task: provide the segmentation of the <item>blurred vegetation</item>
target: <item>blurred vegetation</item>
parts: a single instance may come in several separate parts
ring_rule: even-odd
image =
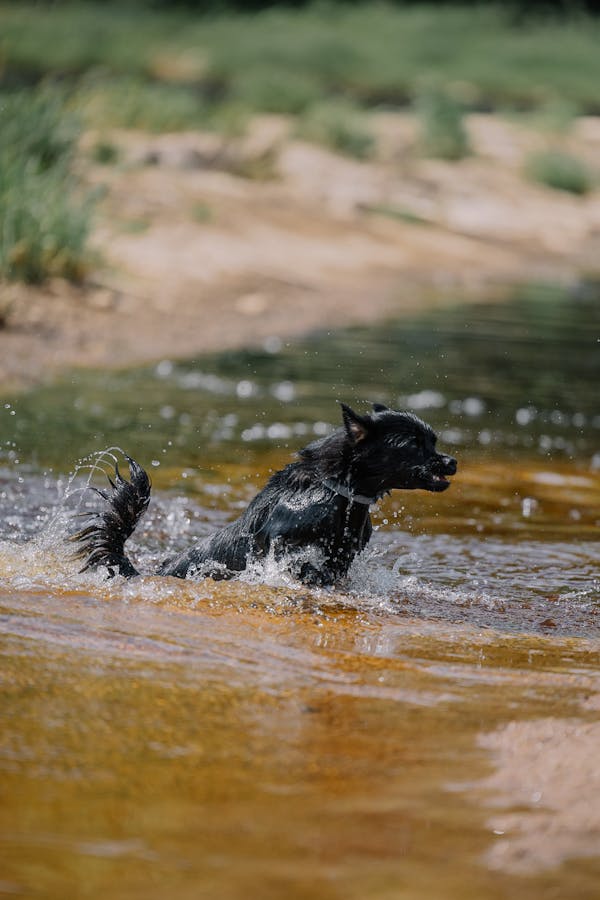
[[[462,106],[446,91],[435,87],[421,92],[416,96],[415,107],[420,129],[419,142],[421,151],[425,156],[453,161],[461,159],[468,155],[470,151],[469,139],[463,119]]]
[[[442,85],[461,85],[470,108],[511,107],[534,109],[555,96],[585,111],[600,112],[599,21],[581,13],[566,20],[553,16],[533,17],[531,3],[526,17],[515,16],[514,4],[456,5],[437,4],[395,5],[386,2],[306,5],[303,9],[278,5],[253,13],[223,9],[223,3],[193,4],[187,9],[177,4],[85,3],[40,4],[26,1],[0,4],[1,54],[5,83],[33,82],[52,74],[83,92],[79,100],[87,108],[94,93],[98,115],[117,124],[127,123],[158,128],[174,128],[185,122],[194,125],[206,112],[206,106],[236,101],[254,110],[297,113],[322,100],[342,97],[367,106],[406,104],[417,92],[424,75]]]
[[[576,104],[558,97],[550,97],[546,102],[542,103],[531,118],[532,124],[536,126],[539,130],[545,131],[556,135],[567,134],[571,129],[576,120],[579,111]]]
[[[420,148],[424,154],[456,160],[470,152],[463,111],[493,109],[526,111],[551,131],[565,130],[580,112],[600,113],[600,22],[587,13],[595,5],[580,2],[494,3],[291,2],[284,4],[247,0],[87,2],[0,2],[0,277],[39,281],[52,274],[81,279],[89,263],[85,249],[90,226],[91,200],[85,198],[74,174],[75,119],[105,135],[114,127],[139,128],[160,132],[211,127],[234,139],[241,135],[255,112],[296,115],[297,133],[358,159],[370,158],[376,146],[365,113],[368,109],[408,107],[412,100],[420,122]],[[528,162],[528,175],[543,183],[582,193],[592,184],[584,165],[557,152]],[[245,177],[266,178],[274,176],[274,150],[250,161],[232,155],[233,163]],[[91,159],[106,164],[118,161],[118,149],[102,136],[91,150]]]
[[[358,159],[368,159],[375,153],[375,139],[369,128],[366,118],[356,106],[346,101],[332,101],[313,105],[299,121],[297,131],[299,137],[322,144],[339,153]]]
[[[140,128],[155,132],[173,131],[202,126],[206,120],[206,110],[192,89],[184,86],[145,80],[140,75],[115,77],[109,76],[104,73],[93,72],[80,80],[74,90],[69,93],[69,105],[78,115],[84,125],[96,128]]]
[[[104,139],[100,139],[91,147],[90,155],[93,161],[102,165],[112,165],[118,163],[120,156],[119,148],[111,141]]]
[[[556,148],[552,148],[534,153],[526,162],[526,173],[530,179],[546,186],[578,195],[583,195],[589,192],[593,186],[593,177],[585,163],[573,155]]]
[[[314,5],[314,0],[131,0],[131,3],[141,8],[183,8],[200,13],[229,11],[234,10],[254,12],[274,7],[301,8]],[[592,13],[600,11],[600,0],[505,0],[504,5],[520,18],[529,15],[550,14],[563,17],[587,11]],[[389,0],[390,5],[400,6],[423,5],[422,0]],[[455,0],[425,0],[425,5],[455,5]],[[340,6],[347,5],[354,5],[361,0],[330,0],[330,5]],[[462,0],[462,5],[481,6],[486,4],[486,0]],[[40,5],[44,3],[56,5],[73,0],[36,0]],[[487,5],[496,5],[498,0],[487,0]],[[116,3],[121,0],[111,0]]]
[[[56,92],[46,89],[38,92],[22,91],[0,96],[0,208],[2,212],[2,226],[0,230],[0,278],[39,282],[52,275],[78,280],[84,276],[89,262],[86,246],[90,225],[91,197],[80,196],[72,167],[77,131],[73,118],[64,115],[60,98]]]

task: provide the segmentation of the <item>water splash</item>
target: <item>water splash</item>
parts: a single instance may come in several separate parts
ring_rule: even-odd
[[[115,601],[175,602],[192,610],[206,602],[229,604],[233,590],[236,603],[244,604],[244,591],[249,603],[267,606],[276,614],[285,613],[297,602],[320,609],[341,607],[365,614],[468,624],[507,631],[528,631],[559,634],[597,634],[600,624],[600,591],[597,544],[592,540],[535,539],[534,522],[526,531],[521,523],[512,535],[457,534],[453,527],[434,533],[420,534],[407,530],[410,520],[379,526],[368,549],[355,561],[346,579],[334,588],[310,589],[294,581],[280,561],[271,557],[255,563],[239,576],[236,588],[221,587],[202,579],[202,573],[184,586],[174,579],[142,578],[128,584],[118,577],[107,584],[105,571],[78,575],[79,564],[72,561],[67,539],[79,523],[77,517],[91,515],[99,505],[96,486],[126,454],[115,445],[82,459],[68,479],[29,474],[21,481],[8,471],[0,482],[0,582],[13,589],[38,591],[87,590]],[[127,547],[140,570],[151,574],[166,557],[180,552],[227,522],[238,510],[233,496],[227,509],[214,508],[214,492],[207,492],[207,506],[188,496],[174,496],[155,490],[150,509]]]

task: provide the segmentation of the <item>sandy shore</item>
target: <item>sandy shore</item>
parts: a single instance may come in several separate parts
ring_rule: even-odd
[[[488,825],[497,839],[486,856],[486,863],[492,868],[517,874],[525,874],[558,867],[567,859],[597,857],[600,845],[600,772],[597,762],[597,750],[600,737],[600,721],[546,718],[532,721],[512,722],[495,732],[481,737],[479,744],[490,752],[497,771],[480,785],[489,795],[489,802],[498,809],[489,820]],[[597,694],[593,701],[598,709]]]
[[[427,303],[462,300],[500,292],[524,280],[572,282],[596,267],[600,248],[600,191],[578,197],[529,183],[522,174],[527,154],[548,143],[548,136],[490,116],[472,116],[468,124],[475,154],[457,164],[421,159],[414,153],[415,129],[410,117],[382,115],[373,120],[379,137],[376,161],[359,162],[293,139],[288,121],[277,118],[259,118],[242,140],[197,133],[155,136],[122,132],[106,135],[119,150],[119,164],[105,167],[91,162],[89,150],[99,136],[86,134],[80,158],[87,183],[104,188],[93,239],[103,262],[84,287],[74,287],[58,280],[38,289],[6,284],[0,290],[0,383],[5,391],[35,383],[71,366],[122,367],[168,357],[185,357],[221,348],[256,344],[274,335],[282,339],[311,331],[410,313]],[[600,119],[581,119],[564,144],[592,163],[600,156]]]

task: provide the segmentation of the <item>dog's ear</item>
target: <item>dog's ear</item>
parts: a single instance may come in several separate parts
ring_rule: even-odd
[[[376,413],[387,411],[389,410],[389,407],[381,403],[375,402],[372,405],[373,411]]]
[[[340,403],[343,414],[343,420],[347,435],[352,443],[358,443],[366,437],[372,424],[369,416],[361,416],[356,413],[346,404]]]

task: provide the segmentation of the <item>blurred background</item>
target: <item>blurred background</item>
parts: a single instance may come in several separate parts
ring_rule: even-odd
[[[217,181],[144,180],[139,168],[151,166],[191,173],[220,172],[268,189],[279,183],[278,205],[295,204],[300,222],[308,204],[315,219],[345,219],[359,230],[375,232],[372,243],[361,246],[366,263],[390,268],[390,256],[371,244],[394,244],[394,223],[410,227],[405,258],[395,261],[401,271],[429,269],[422,251],[439,247],[439,279],[478,254],[435,235],[423,238],[422,227],[455,232],[494,244],[527,242],[531,256],[591,269],[598,226],[597,206],[567,202],[591,196],[597,187],[599,135],[595,116],[600,111],[597,3],[587,2],[428,3],[292,2],[127,2],[3,2],[0,6],[0,278],[36,283],[55,277],[82,282],[101,266],[127,270],[134,280],[153,257],[152,276],[163,275],[157,253],[178,250],[180,275],[212,283],[222,276],[256,271],[277,276],[278,234],[265,247],[216,244],[206,236],[237,230],[233,218],[244,205],[255,205],[257,193]],[[524,262],[517,245],[507,257],[489,252],[479,268],[506,277]],[[177,238],[149,235],[168,221],[179,228]],[[306,247],[307,264],[335,268],[338,260],[316,260]],[[308,151],[306,143],[343,158],[336,168],[328,155]],[[278,228],[265,208],[266,226]],[[197,251],[183,252],[192,241]]]

